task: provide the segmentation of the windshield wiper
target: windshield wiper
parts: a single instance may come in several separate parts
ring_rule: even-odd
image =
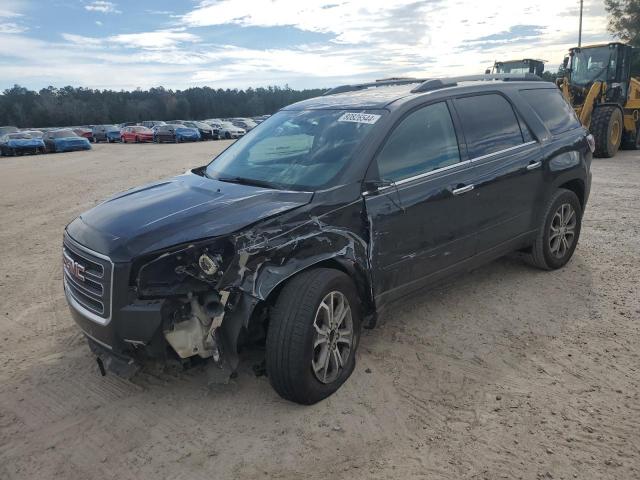
[[[273,183],[266,181],[246,178],[234,176],[223,176],[219,177],[215,177],[215,179],[223,182],[234,183],[245,185],[255,186],[273,189],[278,189],[277,185]]]

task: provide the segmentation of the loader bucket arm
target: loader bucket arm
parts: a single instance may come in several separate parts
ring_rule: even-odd
[[[583,105],[581,109],[579,118],[582,125],[588,128],[590,127],[591,119],[595,104],[596,99],[598,98],[604,86],[603,82],[598,81],[593,84],[588,93],[586,97]]]

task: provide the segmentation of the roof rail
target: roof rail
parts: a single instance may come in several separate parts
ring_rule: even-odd
[[[424,82],[428,79],[408,78],[400,78],[396,79],[384,80],[358,84],[351,84],[338,86],[330,89],[323,93],[323,96],[353,91],[362,90],[367,88],[384,86],[401,85]]]
[[[417,93],[430,91],[448,87],[456,86],[459,82],[476,81],[492,81],[496,80],[507,81],[543,81],[543,79],[536,75],[531,73],[522,73],[520,74],[492,74],[461,76],[457,77],[429,79],[407,78],[386,79],[360,84],[351,84],[334,87],[326,91],[322,96],[361,90],[368,88],[395,85],[404,85],[418,83],[419,85],[410,91],[413,93]]]
[[[494,80],[511,81],[542,81],[543,79],[537,75],[530,73],[516,73],[510,74],[485,74],[464,76],[448,78],[447,80],[454,83],[469,81],[490,81]]]
[[[427,80],[423,82],[415,88],[411,90],[411,93],[418,93],[430,91],[448,87],[456,86],[458,84],[450,79],[444,78],[442,79],[433,79]]]

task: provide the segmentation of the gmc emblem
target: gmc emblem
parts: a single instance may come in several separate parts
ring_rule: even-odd
[[[84,282],[85,278],[84,274],[85,272],[85,267],[72,259],[72,258],[68,256],[66,252],[63,252],[63,266],[65,271],[71,276],[79,280]]]

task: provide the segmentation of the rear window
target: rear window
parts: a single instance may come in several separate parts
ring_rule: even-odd
[[[560,134],[573,129],[577,128],[581,125],[572,108],[565,100],[558,89],[531,89],[527,90],[522,90],[519,92],[544,123],[552,134]]]
[[[456,109],[460,117],[465,135],[470,158],[475,158],[493,153],[523,144],[523,137],[518,120],[510,103],[502,96],[498,94],[484,94],[480,95],[460,98],[455,100]]]

